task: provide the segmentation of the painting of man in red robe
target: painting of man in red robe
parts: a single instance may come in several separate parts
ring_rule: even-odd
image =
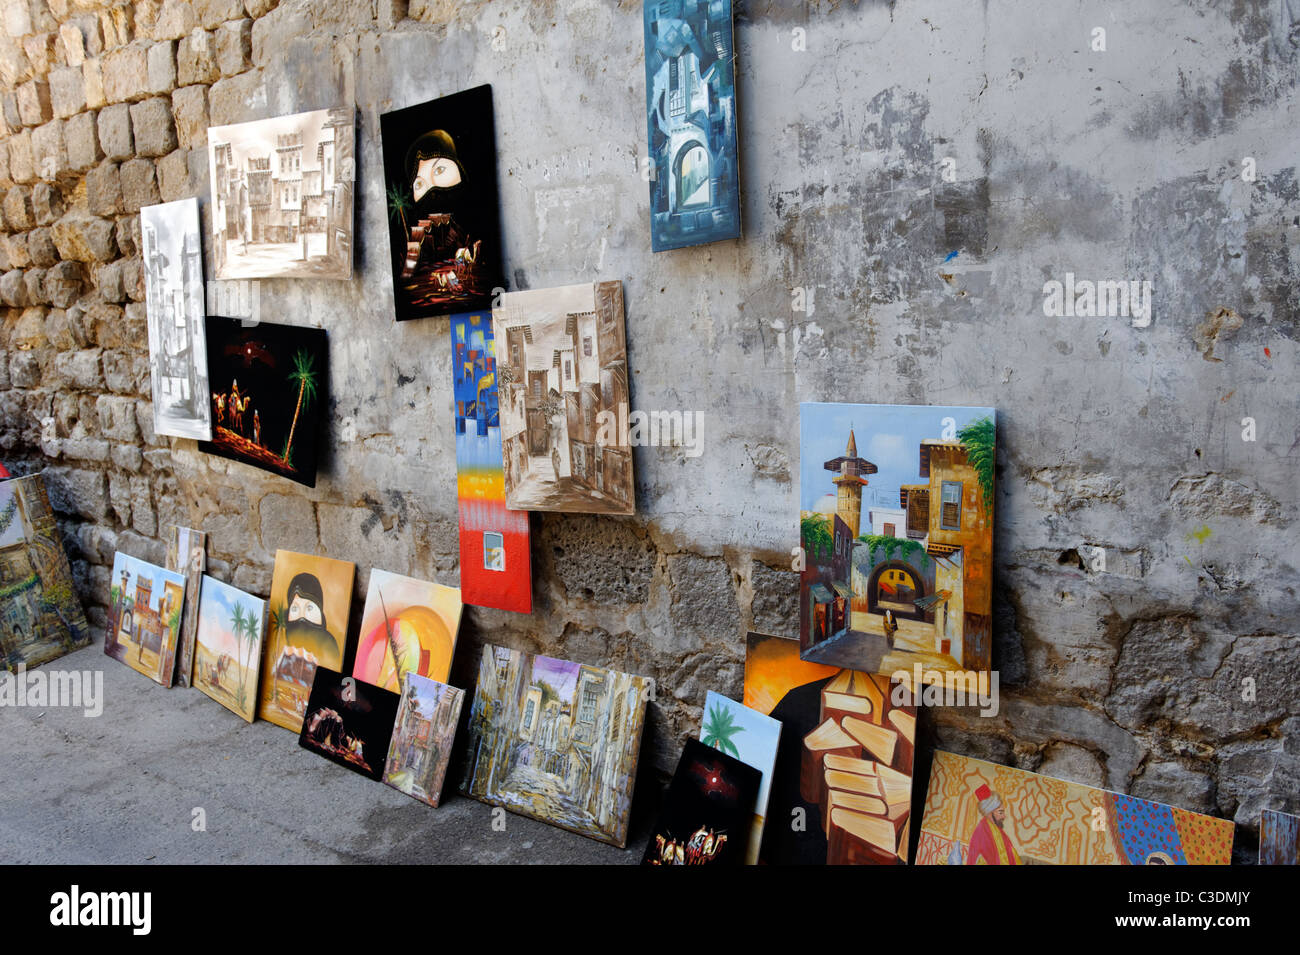
[[[999,795],[992,791],[986,783],[977,788],[975,795],[978,801],[981,817],[970,837],[966,864],[1017,865],[1021,862],[1009,836],[1005,831],[1006,812]]]

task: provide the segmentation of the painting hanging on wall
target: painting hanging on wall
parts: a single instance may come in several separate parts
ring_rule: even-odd
[[[647,682],[644,678],[596,667],[489,645],[483,648],[469,724],[469,756],[461,789],[472,797],[618,847],[626,846],[630,805],[643,727]]]
[[[800,580],[800,642],[804,659],[874,673],[912,673],[916,665],[934,672],[986,672],[990,669],[995,438],[995,412],[992,408],[805,403],[800,406],[800,536],[805,564]]]
[[[604,282],[504,294],[493,315],[500,408],[502,451],[507,506],[511,509],[628,515],[634,513],[635,503],[631,449],[628,433],[628,375],[621,282]]]
[[[1261,817],[1258,860],[1259,865],[1300,865],[1300,817],[1274,810],[1264,810]]]
[[[199,443],[200,450],[257,467],[311,487],[315,486],[321,416],[328,405],[328,350],[325,330],[261,322],[246,326],[238,320],[209,316],[207,320],[209,367],[214,412],[213,441]]]
[[[464,697],[460,689],[408,672],[403,678],[403,690],[383,776],[384,783],[434,807],[438,806]]]
[[[276,554],[271,587],[258,716],[294,732],[300,731],[314,677],[319,666],[340,672],[345,658],[349,617],[355,574],[354,563],[280,550]]]
[[[652,247],[655,252],[740,237],[740,214],[732,0],[684,3],[679,0],[648,0],[644,4],[645,57]]]
[[[1076,864],[1169,865],[1230,863],[1235,824],[1229,821],[939,750],[933,760],[917,854],[918,864]]]
[[[745,864],[757,864],[780,737],[782,723],[710,690],[707,694],[700,738],[704,743],[732,756],[761,773],[760,783],[755,795],[744,859]]]
[[[395,692],[402,690],[402,674],[411,673],[444,682],[449,675],[462,612],[460,590],[376,569],[371,570],[353,671],[354,677]]]
[[[203,267],[198,200],[191,198],[140,208],[140,250],[146,290],[146,308],[152,391],[154,433],[203,440],[211,439],[211,413],[207,363]]]
[[[380,115],[396,317],[400,320],[491,309],[495,290],[504,289],[492,89],[486,85]]]
[[[766,826],[760,858],[771,865],[902,864],[908,862],[916,726],[916,706],[896,704],[895,689],[887,677],[812,663],[800,658],[798,640],[750,632],[748,636],[745,672],[745,704],[778,720],[782,726],[768,807],[770,819],[804,818],[807,823],[801,830],[790,826]]]
[[[0,481],[0,668],[15,672],[21,667],[33,668],[91,643],[91,634],[72,580],[71,571],[41,474],[37,474]]]
[[[643,856],[644,865],[742,865],[746,863],[753,811],[761,784],[761,771],[699,740],[688,740],[668,789],[663,806]]]
[[[506,506],[499,407],[496,350],[490,313],[453,315],[451,319],[460,560],[460,587],[465,604],[531,614],[530,530],[528,512],[511,511]]]
[[[256,708],[266,619],[266,601],[204,574],[199,599],[199,623],[193,670],[193,683],[198,689],[248,722],[253,722]]]
[[[296,278],[350,279],[352,274],[353,213],[353,185],[355,165],[354,109],[340,108],[300,113],[207,129],[211,198],[213,253],[217,279]]]
[[[394,729],[400,698],[397,694],[323,667],[316,671],[299,737],[300,746],[375,781],[381,780]]]
[[[181,575],[117,551],[110,579],[110,593],[105,635],[105,653],[166,687],[172,686],[185,594],[185,578]]]
[[[194,597],[200,594],[202,578],[206,567],[206,533],[181,526],[172,526],[168,528],[166,562],[167,569],[184,575],[186,580],[186,593],[192,597],[185,602],[176,665],[176,684],[185,687],[190,686],[199,616],[199,600]]]

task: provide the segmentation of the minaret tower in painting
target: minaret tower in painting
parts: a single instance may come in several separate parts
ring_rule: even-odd
[[[847,524],[854,539],[859,536],[862,498],[862,488],[868,484],[865,475],[875,473],[879,470],[872,462],[858,456],[854,432],[851,427],[845,454],[825,463],[823,468],[837,474],[833,482],[837,488],[837,498],[836,515]]]

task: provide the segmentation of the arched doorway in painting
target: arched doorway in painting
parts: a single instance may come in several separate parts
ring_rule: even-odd
[[[915,568],[903,561],[887,561],[876,566],[868,580],[868,612],[883,614],[887,610],[892,610],[896,616],[925,621],[926,613],[915,606],[916,601],[926,596],[924,577]]]
[[[711,204],[710,159],[708,150],[698,141],[690,141],[679,151],[675,164],[675,180],[677,184],[677,206],[679,210],[692,207],[707,206]]]

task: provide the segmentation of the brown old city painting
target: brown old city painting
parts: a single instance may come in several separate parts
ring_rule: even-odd
[[[601,668],[489,645],[483,648],[469,726],[469,755],[461,788],[467,795],[619,847],[626,845],[631,798],[642,734],[647,682],[644,678]]]
[[[621,282],[605,282],[503,294],[493,314],[507,508],[511,509],[631,515],[635,507],[631,446],[628,439],[628,375]]]
[[[184,576],[118,551],[110,577],[110,595],[104,649],[106,654],[166,687],[173,686],[176,654],[186,593]]]

